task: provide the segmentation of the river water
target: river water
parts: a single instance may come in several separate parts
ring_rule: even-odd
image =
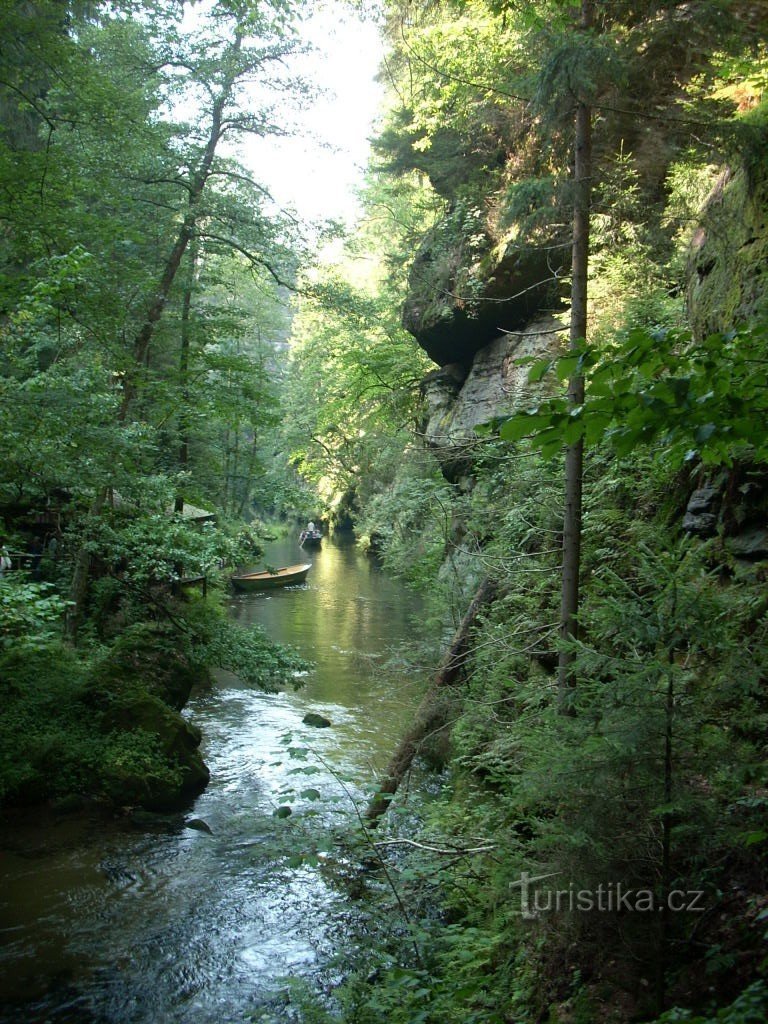
[[[203,754],[212,774],[209,786],[184,815],[132,817],[111,821],[83,816],[17,826],[0,850],[0,1022],[36,1022],[225,1024],[247,1020],[296,1020],[286,1002],[286,977],[299,976],[318,991],[333,984],[332,959],[351,908],[333,873],[344,862],[337,841],[357,826],[355,812],[412,716],[423,686],[398,660],[398,649],[419,634],[418,602],[351,544],[329,543],[305,556],[291,538],[270,544],[265,561],[273,566],[312,560],[313,566],[304,586],[230,598],[231,613],[237,622],[262,624],[273,639],[290,644],[315,664],[301,690],[262,695],[223,672],[214,685],[194,694],[185,712],[204,731]],[[314,728],[301,723],[308,710],[331,720],[331,728]],[[185,826],[190,819],[204,820],[212,834]]]

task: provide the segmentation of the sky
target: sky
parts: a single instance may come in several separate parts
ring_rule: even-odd
[[[383,54],[383,45],[375,24],[358,20],[353,12],[336,0],[312,0],[313,14],[303,23],[302,36],[315,47],[315,52],[297,58],[294,67],[326,93],[289,117],[298,123],[299,135],[287,139],[250,137],[241,150],[241,157],[257,178],[269,188],[279,205],[294,208],[303,220],[336,219],[352,224],[359,212],[354,192],[362,183],[373,125],[383,100],[383,86],[374,80]]]

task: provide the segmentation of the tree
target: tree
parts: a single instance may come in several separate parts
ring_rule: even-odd
[[[9,439],[28,435],[30,423],[17,414],[28,409],[27,393],[50,393],[43,424],[32,442],[18,446],[8,465],[18,465],[17,485],[31,494],[49,494],[53,487],[72,488],[77,506],[90,498],[90,511],[80,522],[95,524],[115,490],[128,499],[137,473],[155,472],[164,440],[161,409],[172,388],[180,388],[177,406],[185,410],[191,393],[188,376],[191,293],[179,287],[179,271],[192,243],[201,264],[227,253],[278,283],[290,283],[294,268],[295,224],[264,212],[266,191],[223,149],[244,133],[265,134],[284,130],[244,90],[256,77],[279,89],[301,88],[274,71],[297,46],[290,27],[299,5],[219,4],[199,26],[193,37],[178,30],[179,7],[155,2],[142,19],[135,19],[130,5],[96,11],[75,4],[65,10],[42,0],[5,15],[10,44],[0,86],[8,121],[25,115],[25,132],[5,132],[0,174],[10,201],[3,242],[5,329],[8,335],[4,387],[18,402],[5,416]],[[73,637],[82,614],[93,544],[83,535],[73,568],[69,629]],[[180,304],[184,352],[173,371],[167,353],[171,335],[162,322]],[[61,449],[61,432],[66,422],[73,448],[84,453],[86,432],[90,430],[82,474]],[[191,125],[178,121],[183,107],[195,111]]]
[[[590,238],[590,209],[592,186],[592,112],[587,96],[575,96],[573,231],[570,330],[571,347],[575,351],[587,337],[588,319],[588,281]],[[558,679],[561,707],[566,711],[568,707],[568,689],[574,684],[571,676],[572,650],[568,645],[577,635],[577,620],[579,605],[579,583],[581,554],[583,465],[584,439],[580,437],[568,446],[565,462],[565,492],[563,538],[562,585],[560,622],[561,649],[559,654]],[[577,371],[570,379],[568,387],[568,401],[572,413],[578,410],[584,402],[584,378]],[[592,0],[582,0],[579,30],[585,33],[592,28],[594,11]]]

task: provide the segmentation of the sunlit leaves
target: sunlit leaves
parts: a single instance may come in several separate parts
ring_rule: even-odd
[[[535,408],[520,412],[501,425],[500,434],[508,442],[531,436],[546,457],[556,454],[559,447],[583,437],[590,445],[605,440],[621,456],[646,443],[662,447],[665,458],[678,463],[696,457],[709,464],[729,464],[739,451],[748,447],[756,461],[768,459],[768,340],[766,328],[759,326],[722,334],[714,334],[698,343],[682,331],[656,332],[633,330],[616,347],[600,355],[586,346],[560,359],[538,361],[530,368],[529,381],[540,382],[552,371],[560,382],[579,372],[585,374],[585,405],[569,410],[565,396],[548,397]]]

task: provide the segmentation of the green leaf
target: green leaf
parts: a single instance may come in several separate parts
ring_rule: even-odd
[[[741,840],[743,847],[749,847],[763,843],[768,837],[768,832],[762,830],[758,830],[747,834]]]
[[[527,379],[529,383],[539,383],[544,377],[552,368],[554,364],[551,359],[541,359],[534,363],[529,370]]]
[[[555,428],[549,428],[542,433],[537,439],[540,446],[542,457],[546,460],[553,458],[562,450],[564,442],[563,435],[561,431]]]
[[[512,442],[517,441],[531,434],[535,429],[534,417],[531,417],[524,413],[520,413],[504,422],[501,426],[499,432],[501,438],[506,441]]]
[[[566,425],[562,432],[562,438],[566,444],[571,445],[581,440],[585,432],[585,425],[583,419],[577,417]]]
[[[578,355],[568,355],[558,360],[556,366],[556,371],[558,380],[563,381],[570,379],[575,374],[581,363],[581,357]]]

